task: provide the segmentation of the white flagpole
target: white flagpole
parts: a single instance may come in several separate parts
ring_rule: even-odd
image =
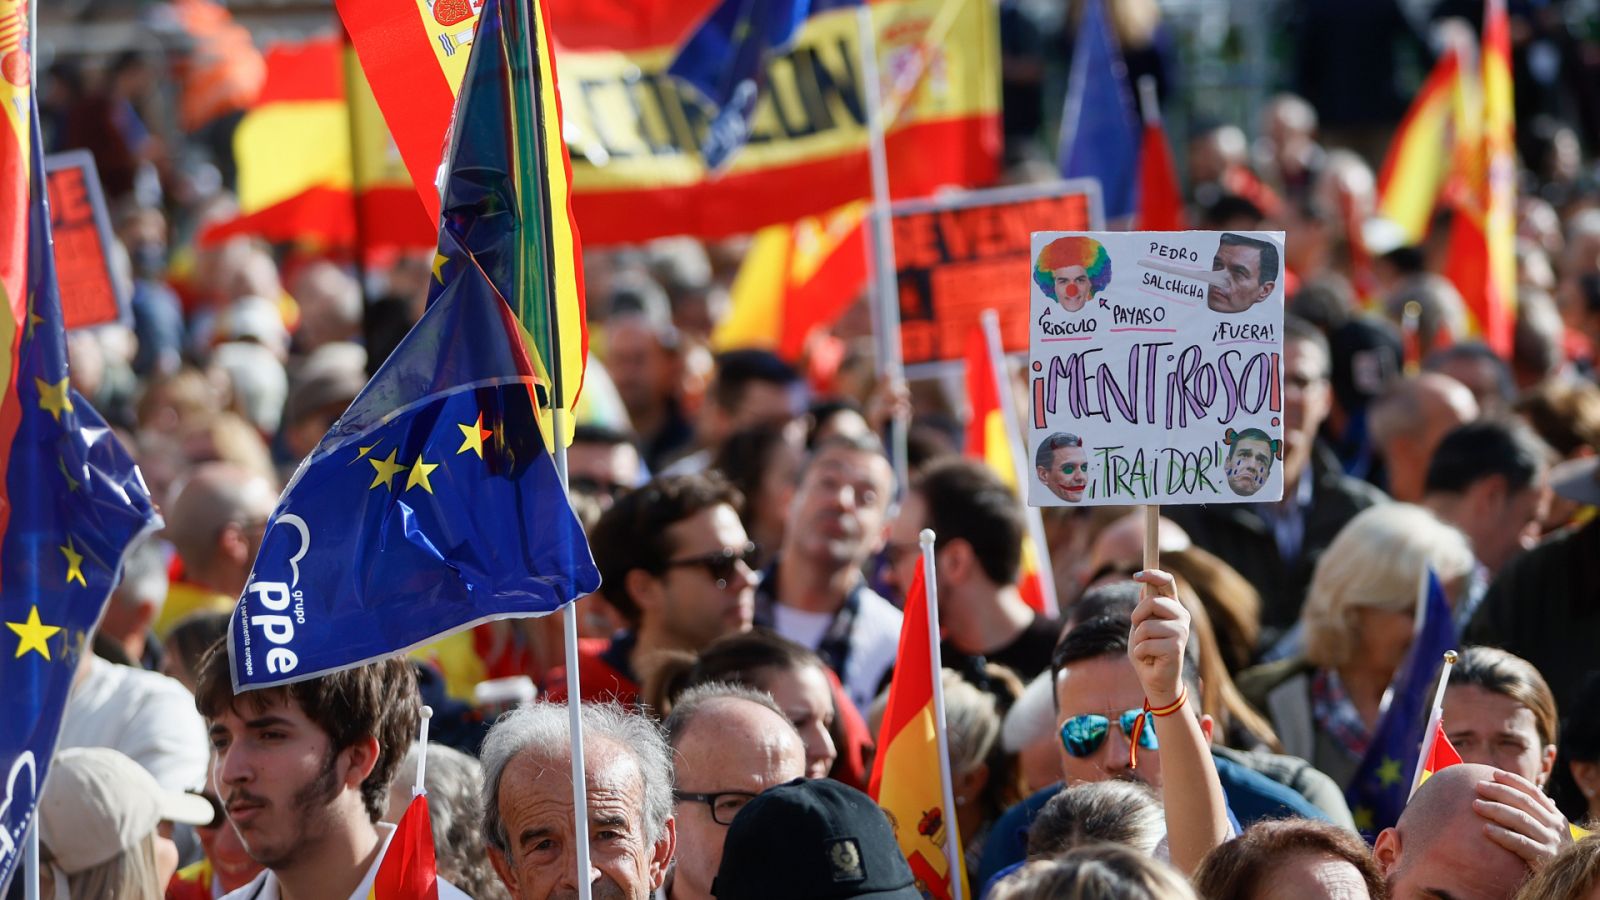
[[[923,566],[932,668],[932,683],[935,719],[935,730],[941,781],[942,800],[946,823],[945,849],[953,900],[964,900],[962,880],[963,858],[958,829],[949,754],[945,706],[942,685],[942,664],[938,615],[935,551],[936,534],[930,529],[923,529],[919,535]]]
[[[1001,339],[998,314],[994,309],[985,309],[981,315],[981,323],[985,335],[989,359],[993,370],[1005,431],[1019,452],[1011,453],[1019,494],[1024,490],[1030,476],[1028,465],[1026,441],[1021,440],[1022,433],[1015,407],[1008,366]],[[1044,614],[1053,618],[1060,614],[1048,544],[1044,532],[1040,507],[1024,504],[1023,508],[1028,538],[1033,544],[1040,568],[1038,574],[1043,595]]]
[[[25,900],[40,900],[40,812],[36,802],[25,840],[23,866]],[[30,85],[37,85],[37,19],[39,2],[29,4],[27,32],[25,41],[30,69]],[[36,91],[30,86],[29,97],[30,104],[37,103]],[[30,123],[36,121],[30,108],[25,115]],[[24,152],[31,158],[31,148],[24,148]],[[42,136],[35,135],[33,139],[42,140]],[[42,791],[42,784],[35,786]]]
[[[869,245],[869,269],[872,273],[871,312],[879,371],[897,385],[905,379],[901,348],[900,319],[897,295],[885,137],[875,31],[870,3],[862,3],[857,10],[863,89],[867,119],[872,197],[870,216],[872,240]],[[906,487],[909,470],[906,423],[893,422],[890,429],[891,458],[901,494]]]
[[[1408,799],[1415,794],[1420,786],[1423,767],[1431,754],[1439,726],[1442,720],[1442,703],[1448,684],[1451,671],[1458,658],[1457,654],[1454,650],[1443,653],[1443,664],[1416,766],[1414,770],[1412,783],[1408,795]]]
[[[430,722],[433,712],[431,706],[424,705],[421,710],[420,734],[418,740],[418,745],[421,749],[418,759],[413,791],[413,797],[426,795],[425,780],[425,775],[427,759],[426,755],[429,737]]]

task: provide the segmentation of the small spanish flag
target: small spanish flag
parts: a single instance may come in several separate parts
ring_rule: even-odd
[[[924,897],[945,900],[956,896],[953,881],[966,878],[962,859],[949,860],[946,847],[961,847],[959,836],[949,842],[946,830],[958,828],[953,810],[945,808],[938,738],[939,720],[934,697],[934,669],[929,627],[929,605],[921,560],[906,599],[896,665],[891,681],[868,793],[889,815],[900,848],[914,874]]]
[[[429,810],[425,794],[417,794],[398,823],[385,852],[369,895],[369,900],[438,900],[437,873]]]
[[[1431,737],[1430,748],[1425,758],[1418,782],[1419,786],[1435,773],[1448,766],[1463,763],[1462,759],[1445,734],[1442,722],[1436,724],[1434,733]]]

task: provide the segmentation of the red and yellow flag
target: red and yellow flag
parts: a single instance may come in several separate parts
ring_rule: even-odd
[[[1018,441],[1008,428],[996,375],[997,365],[990,353],[989,342],[983,329],[974,329],[969,335],[965,351],[966,383],[970,413],[965,440],[965,455],[983,462],[1018,496],[1021,487],[1018,483]],[[1043,547],[1033,538],[1043,533],[1041,519],[1036,530],[1029,521],[1028,535],[1023,544],[1022,563],[1018,586],[1023,599],[1038,612],[1054,615],[1055,598],[1044,580],[1050,576],[1041,565]],[[1040,516],[1038,507],[1024,507],[1024,515],[1031,520]]]
[[[415,796],[399,821],[386,849],[368,896],[369,900],[438,900],[438,880],[430,814],[425,795],[420,794]]]
[[[24,314],[27,303],[25,290],[30,166],[32,44],[25,0],[0,0],[0,105],[3,109],[4,124],[0,128],[0,287],[9,306],[6,324],[0,326],[0,335],[5,347],[12,347],[16,338],[16,325]]]
[[[1392,139],[1378,176],[1378,213],[1401,229],[1407,244],[1418,244],[1423,240],[1445,181],[1452,145],[1457,108],[1464,91],[1461,58],[1457,47],[1451,46],[1445,50],[1415,98]]]
[[[732,287],[730,310],[711,336],[714,350],[754,347],[769,349],[791,362],[801,357],[807,338],[815,328],[831,326],[859,296],[867,280],[865,223],[867,204],[858,200],[822,216],[807,217],[793,223],[768,226],[755,234]]]
[[[1447,738],[1442,721],[1435,725],[1428,753],[1423,761],[1417,782],[1419,786],[1434,774],[1445,767],[1461,763],[1463,760]]]
[[[1183,199],[1175,164],[1161,118],[1157,112],[1146,117],[1142,132],[1138,178],[1138,195],[1135,221],[1138,229],[1148,231],[1179,231],[1187,229]]]
[[[1511,353],[1515,311],[1515,227],[1516,179],[1509,23],[1504,0],[1487,0],[1482,47],[1480,105],[1475,116],[1469,101],[1466,115],[1461,116],[1452,192],[1455,211],[1444,271],[1463,297],[1477,332],[1489,347],[1508,359]]]
[[[207,229],[201,243],[213,243],[240,234],[258,235],[277,242],[313,243],[325,248],[356,248],[364,254],[378,247],[424,248],[434,246],[437,235],[418,200],[407,172],[394,157],[392,141],[352,52],[338,37],[332,36],[272,46],[267,52],[267,80],[255,105],[242,119],[235,134],[235,154],[239,170],[239,216]]]
[[[896,665],[891,681],[868,793],[887,813],[901,849],[924,896],[944,900],[953,897],[952,879],[961,878],[964,897],[966,875],[962,859],[951,861],[946,857],[947,829],[957,829],[953,810],[946,810],[937,734],[944,724],[937,719],[934,697],[934,670],[930,640],[929,611],[921,559],[906,599]],[[962,846],[957,833],[954,846]]]

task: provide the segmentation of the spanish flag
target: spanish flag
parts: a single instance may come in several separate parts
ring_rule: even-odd
[[[1187,228],[1183,199],[1175,164],[1162,120],[1153,77],[1144,75],[1139,84],[1143,117],[1143,127],[1139,154],[1138,193],[1135,220],[1138,229],[1148,231],[1181,231]]]
[[[1019,496],[1017,434],[1008,423],[1014,418],[1006,415],[997,375],[1004,367],[1004,355],[997,359],[992,355],[986,327],[970,331],[965,352],[966,384],[970,414],[965,441],[965,456],[984,462],[1015,494]],[[1052,576],[1044,570],[1040,560],[1048,559],[1039,508],[1023,506],[1028,534],[1023,544],[1022,565],[1018,587],[1023,598],[1034,610],[1047,615],[1056,615],[1057,607]]]
[[[368,896],[369,900],[438,900],[436,860],[429,809],[425,794],[417,794],[398,823],[385,851]]]
[[[1447,174],[1458,103],[1463,90],[1461,57],[1458,49],[1451,45],[1442,55],[1410,106],[1389,147],[1378,176],[1378,211],[1381,216],[1398,226],[1408,244],[1418,244],[1424,239]]]
[[[1435,773],[1443,768],[1464,762],[1448,739],[1442,722],[1436,723],[1434,732],[1430,737],[1429,749],[1423,760],[1418,779],[1418,787]]]
[[[940,761],[939,731],[944,728],[935,700],[935,669],[929,619],[930,612],[921,560],[906,600],[896,665],[890,686],[868,793],[888,814],[903,852],[925,897],[947,900],[955,896],[952,879],[960,879],[962,897],[967,896],[963,861],[947,859],[946,846],[961,846],[953,809],[946,809],[944,775],[949,768]]]
[[[858,200],[823,215],[763,228],[755,234],[732,287],[729,314],[718,325],[712,336],[712,348],[719,351],[755,347],[771,350],[791,362],[798,360],[813,329],[831,326],[861,294],[867,278],[865,223],[868,204]]]
[[[239,171],[239,216],[206,229],[200,242],[207,245],[239,235],[256,235],[274,242],[310,243],[323,248],[354,248],[364,257],[375,247],[424,248],[434,246],[437,236],[403,167],[393,159],[392,142],[352,51],[335,35],[294,43],[280,43],[267,49],[267,80],[254,106],[241,120],[235,134],[235,155]]]
[[[1470,110],[1463,118],[1455,174],[1457,182],[1453,189],[1455,213],[1443,271],[1460,292],[1483,340],[1502,357],[1510,358],[1515,314],[1515,228],[1516,178],[1509,23],[1504,0],[1487,0],[1482,47],[1481,108],[1475,118]],[[1467,127],[1476,121],[1482,128]]]

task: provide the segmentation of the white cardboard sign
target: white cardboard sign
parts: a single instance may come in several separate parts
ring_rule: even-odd
[[[1283,333],[1283,234],[1279,232],[1036,232],[1032,234],[1029,452],[1035,466],[1028,488],[1029,504],[1047,506],[1261,502],[1281,499],[1283,412],[1281,376]]]

